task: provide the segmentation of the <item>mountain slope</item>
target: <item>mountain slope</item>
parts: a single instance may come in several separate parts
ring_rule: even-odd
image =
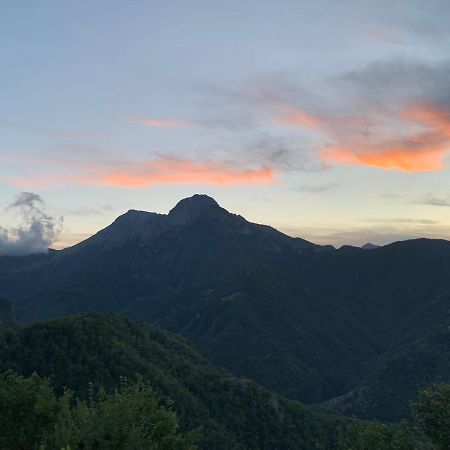
[[[195,196],[180,202],[166,215],[131,210],[91,238],[67,250],[20,258],[0,257],[0,295],[12,300],[18,319],[23,322],[46,319],[84,312],[116,312],[183,334],[209,359],[240,377],[252,378],[261,384],[291,398],[313,403],[326,401],[351,392],[373,392],[362,405],[358,403],[362,396],[347,396],[353,403],[346,409],[368,417],[398,419],[403,415],[418,386],[417,380],[411,382],[397,403],[381,411],[382,391],[377,376],[394,384],[393,377],[382,374],[395,366],[397,358],[417,350],[431,333],[439,333],[450,324],[450,241],[421,239],[396,243],[367,251],[359,248],[347,246],[337,250],[287,236],[269,227],[250,223],[240,216],[227,212],[208,196]],[[445,364],[438,364],[438,369],[423,384],[437,377],[442,381],[450,381]],[[426,356],[423,352],[416,363],[426,365]]]
[[[301,405],[287,400],[261,388],[252,381],[234,378],[226,372],[213,366],[191,349],[182,339],[150,326],[139,325],[126,319],[115,316],[97,316],[89,315],[40,323],[6,332],[0,339],[0,373],[11,368],[24,376],[36,372],[50,379],[58,392],[66,385],[87,397],[88,382],[93,382],[110,390],[118,386],[122,376],[135,381],[139,373],[145,382],[149,382],[160,396],[172,398],[183,428],[190,429],[201,426],[203,436],[201,449],[314,449],[319,441],[326,449],[333,442],[336,425],[341,421],[314,408]]]
[[[10,304],[7,300],[0,298],[0,330],[13,327],[15,323],[13,318],[12,309],[11,305]]]
[[[135,318],[160,325],[185,336],[215,363],[228,369],[238,376],[254,379],[266,386],[292,398],[310,402],[322,401],[346,390],[348,380],[363,368],[363,361],[376,353],[376,344],[350,315],[332,300],[305,286],[298,279],[298,267],[316,254],[331,250],[283,234],[269,227],[248,222],[242,217],[229,213],[207,196],[196,196],[182,201],[166,216],[132,211],[118,218],[112,225],[81,244],[63,251],[19,263],[10,270],[0,270],[0,289],[14,300],[18,318],[26,321],[50,318],[84,312],[119,312]],[[29,291],[23,292],[22,278],[28,279]]]

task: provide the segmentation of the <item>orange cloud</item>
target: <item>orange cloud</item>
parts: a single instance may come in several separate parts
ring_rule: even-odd
[[[280,103],[276,103],[271,106],[276,109],[275,118],[276,123],[310,128],[317,132],[320,137],[331,141],[331,147],[319,149],[319,156],[322,161],[335,163],[370,166],[380,169],[390,169],[408,172],[425,172],[441,170],[446,167],[445,158],[450,151],[450,111],[431,104],[413,104],[396,111],[371,107],[366,108],[358,113],[344,116],[325,116],[320,114],[312,115],[291,105]]]
[[[345,164],[369,166],[381,169],[393,169],[411,173],[418,172],[427,172],[440,170],[446,167],[443,161],[443,153],[442,149],[430,149],[419,151],[410,151],[400,148],[393,148],[386,150],[377,152],[372,149],[366,152],[357,152],[343,148],[330,148],[322,151],[322,156],[325,161]]]
[[[446,167],[445,158],[450,151],[450,112],[430,105],[420,105],[416,104],[403,109],[393,114],[389,114],[373,119],[373,125],[376,130],[375,136],[378,140],[374,139],[371,132],[356,137],[351,127],[347,129],[344,122],[343,129],[332,130],[339,145],[320,151],[321,158],[326,161],[344,164],[363,165],[383,169],[392,169],[407,172],[428,172],[441,170]],[[383,139],[383,135],[390,136],[400,132],[396,130],[410,131],[414,130],[415,134],[411,134],[392,139]],[[387,126],[383,124],[383,120],[392,124]],[[417,134],[417,128],[425,131]]]
[[[258,184],[275,182],[273,170],[269,168],[253,169],[238,168],[229,163],[209,161],[193,161],[180,158],[160,158],[146,163],[129,163],[125,164],[117,170],[108,171],[89,181],[98,184],[109,186],[135,188],[140,188],[152,185],[163,184],[205,184],[225,186]]]
[[[60,184],[68,184],[128,188],[142,188],[154,185],[169,184],[206,184],[226,187],[237,186],[246,186],[257,184],[275,183],[276,181],[273,169],[267,167],[253,168],[240,167],[235,163],[206,160],[202,161],[173,157],[159,157],[150,161],[136,162],[106,162],[100,163],[78,162],[71,162],[56,160],[38,161],[45,164],[45,174],[38,176],[25,176],[10,178],[2,177],[0,181],[19,187],[49,187]],[[49,170],[48,165],[58,167],[63,173],[58,170]]]
[[[276,122],[280,124],[300,126],[304,126],[310,128],[317,128],[319,125],[319,120],[315,117],[297,108],[290,105],[284,104],[278,104],[276,107],[280,114],[276,119]]]
[[[450,111],[430,105],[415,105],[400,114],[406,120],[410,120],[428,127],[444,134],[450,139]]]
[[[178,119],[168,119],[146,118],[139,118],[131,120],[131,122],[151,127],[160,128],[177,128],[194,126],[196,124],[193,122],[188,120]]]

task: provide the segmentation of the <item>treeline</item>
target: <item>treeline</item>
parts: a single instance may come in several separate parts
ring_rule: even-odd
[[[171,403],[164,404],[157,397],[150,386],[140,380],[130,385],[126,379],[122,379],[120,388],[111,393],[88,386],[88,399],[82,400],[71,390],[65,389],[60,396],[56,396],[49,381],[35,374],[25,378],[9,371],[0,376],[0,450],[97,450],[197,450],[197,444],[201,439],[201,427],[183,434]],[[419,400],[414,407],[416,422],[414,426],[405,422],[389,425],[378,422],[355,421],[344,424],[337,429],[335,450],[448,450],[450,446],[450,385],[438,385],[420,392]],[[228,449],[246,448],[230,442]],[[316,448],[326,448],[324,443],[316,442]]]
[[[386,424],[376,421],[368,422],[356,421],[338,430],[337,450],[450,450],[450,384],[437,384],[432,387],[419,391],[418,401],[412,407],[414,422],[410,423],[403,421],[398,424]]]
[[[121,388],[109,394],[102,390],[95,391],[91,386],[87,401],[76,398],[75,393],[67,389],[60,397],[56,396],[48,381],[41,379],[36,373],[29,377],[18,376],[12,372],[7,372],[0,377],[0,449],[5,450],[60,450],[79,449],[92,450],[96,449],[125,450],[195,450],[196,437],[194,432],[182,435],[174,412],[167,406],[161,405],[150,387],[142,382],[130,386],[123,379]]]

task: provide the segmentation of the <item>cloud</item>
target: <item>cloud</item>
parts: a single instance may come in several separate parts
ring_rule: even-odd
[[[448,151],[448,147],[438,147],[436,148],[424,146],[420,148],[414,149],[409,148],[408,141],[405,143],[394,143],[391,145],[384,143],[380,145],[369,145],[361,143],[356,143],[346,148],[326,148],[321,151],[321,155],[324,160],[328,162],[334,162],[344,164],[368,166],[380,169],[393,169],[411,173],[439,171],[447,166],[443,160]]]
[[[22,177],[4,178],[2,180],[16,186],[49,186],[61,184],[67,184],[123,188],[143,188],[154,185],[180,185],[199,184],[216,185],[224,187],[241,186],[248,186],[256,184],[276,183],[276,178],[273,168],[268,166],[245,166],[244,164],[230,161],[197,160],[168,156],[159,156],[147,161],[121,161],[73,162],[57,160],[39,161],[46,165],[46,175]],[[54,170],[49,171],[49,166],[53,166]]]
[[[176,128],[191,127],[196,125],[194,121],[179,119],[170,119],[164,118],[166,119],[156,118],[134,118],[134,119],[127,120],[132,123],[140,124],[145,126],[157,128]]]
[[[142,163],[121,163],[113,170],[108,170],[103,173],[99,173],[95,178],[87,181],[89,183],[99,184],[105,186],[136,188],[141,188],[153,185],[164,184],[205,184],[225,186],[258,184],[275,182],[274,174],[272,169],[264,167],[257,169],[246,169],[228,162],[204,161],[196,161],[173,157],[160,157],[151,161]]]
[[[239,158],[240,161],[245,161],[246,164],[252,164],[255,160],[262,161],[265,166],[273,168],[277,172],[289,173],[292,172],[305,172],[312,173],[325,171],[330,168],[329,164],[319,160],[310,153],[309,149],[309,145],[306,141],[302,142],[284,137],[280,138],[268,135],[264,135],[246,145]]]
[[[12,227],[8,228],[0,227],[0,255],[10,255],[19,256],[40,253],[46,253],[48,249],[57,239],[62,227],[62,218],[57,219],[45,213],[45,205],[41,197],[37,194],[29,192],[21,192],[7,208],[7,210],[16,212],[21,218],[22,224],[15,228]]]
[[[438,197],[434,195],[430,194],[429,194],[419,201],[419,204],[426,205],[444,207],[450,207],[450,197],[442,198],[444,197]]]
[[[428,219],[406,218],[376,218],[360,219],[359,222],[382,223],[395,223],[408,224],[429,225],[433,225],[441,223],[438,220]]]
[[[223,97],[222,111],[230,112],[235,118],[241,117],[243,111],[249,119],[245,123],[246,129],[259,134],[265,141],[265,152],[276,155],[283,154],[281,170],[304,170],[298,160],[318,160],[326,167],[335,164],[366,166],[384,170],[397,170],[411,173],[437,171],[446,168],[446,158],[450,150],[450,95],[448,89],[448,79],[450,72],[450,60],[434,63],[397,60],[366,65],[363,69],[346,72],[317,83],[311,88],[302,87],[287,74],[250,80],[234,90],[217,92]],[[297,140],[280,148],[279,142],[280,125],[291,128],[297,135],[282,129],[286,140]]]
[[[448,89],[448,77],[450,73],[450,61],[433,64],[424,64],[413,62],[398,61],[372,64],[361,70],[344,73],[327,81],[326,87],[331,89],[333,94],[314,103],[308,97],[306,107],[300,107],[302,99],[294,98],[292,104],[271,103],[274,122],[314,131],[324,144],[317,146],[317,156],[326,163],[367,166],[385,170],[396,170],[413,173],[437,171],[446,168],[446,158],[450,152],[450,95]]]
[[[112,205],[108,204],[104,204],[102,205],[98,205],[94,207],[81,206],[74,208],[64,208],[65,214],[69,215],[89,217],[92,216],[96,216],[111,212],[113,209]]]
[[[370,166],[381,169],[393,169],[408,172],[428,172],[441,170],[446,167],[445,158],[450,151],[450,112],[435,105],[415,103],[406,106],[399,111],[391,112],[385,111],[385,116],[380,118],[380,113],[371,116],[371,127],[365,134],[353,133],[344,127],[338,130],[332,128],[331,133],[335,136],[338,146],[332,146],[321,149],[320,155],[325,161],[346,164]]]
[[[295,190],[301,192],[316,194],[326,192],[337,189],[340,186],[336,183],[328,183],[330,184],[312,185],[306,185],[300,186],[294,189]]]
[[[319,122],[318,118],[311,115],[293,106],[286,104],[278,104],[280,105],[275,105],[275,109],[277,109],[279,113],[276,121],[281,124],[292,125],[297,125],[304,126],[310,128],[316,128],[319,126]]]

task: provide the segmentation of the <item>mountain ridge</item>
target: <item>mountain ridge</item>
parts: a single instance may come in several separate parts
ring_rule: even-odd
[[[415,349],[431,330],[438,332],[447,325],[447,311],[450,307],[450,241],[420,239],[389,244],[374,251],[348,246],[337,249],[290,237],[270,227],[252,223],[220,207],[214,200],[200,196],[198,208],[188,201],[181,201],[181,215],[172,223],[169,215],[134,211],[129,211],[91,238],[73,247],[46,255],[17,258],[0,258],[0,295],[10,299],[21,323],[83,313],[100,313],[113,312],[160,326],[170,331],[183,334],[198,350],[215,364],[226,368],[236,376],[255,379],[261,384],[288,397],[310,403],[324,402],[364,386],[375,386],[377,376],[392,372],[397,353],[418,355]],[[356,398],[347,412],[362,411],[365,417],[380,416],[375,407],[358,406]],[[411,387],[404,390],[402,401],[406,404],[417,387],[417,381],[410,377]],[[398,402],[386,407],[386,418],[395,418]],[[444,361],[439,367],[439,377],[450,380]],[[371,404],[376,405],[380,390],[374,388]],[[385,357],[390,360],[388,368],[381,361]],[[385,406],[393,399],[383,399]]]

